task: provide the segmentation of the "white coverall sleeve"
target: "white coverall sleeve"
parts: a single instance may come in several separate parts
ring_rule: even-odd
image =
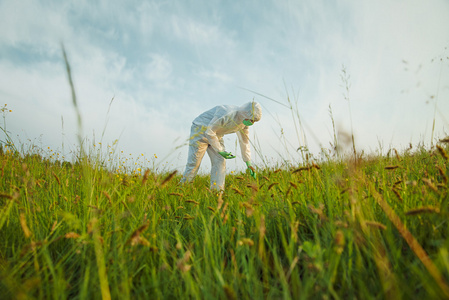
[[[244,162],[252,161],[251,160],[251,155],[249,139],[249,130],[247,126],[245,126],[241,131],[237,131],[236,134],[237,134],[241,150],[242,157]]]
[[[221,144],[216,134],[216,130],[222,125],[224,121],[223,118],[214,118],[209,124],[206,129],[205,134],[212,148],[218,152],[224,151],[224,149]]]

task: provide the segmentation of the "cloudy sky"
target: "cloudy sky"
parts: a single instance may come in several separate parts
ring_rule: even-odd
[[[6,129],[20,145],[34,145],[69,155],[77,146],[77,122],[61,48],[63,43],[70,62],[75,89],[82,118],[83,135],[91,144],[101,142],[106,147],[118,139],[117,150],[135,158],[143,154],[148,159],[158,155],[159,168],[183,170],[187,154],[185,143],[188,138],[191,121],[203,111],[220,104],[240,105],[254,99],[262,104],[264,111],[263,120],[251,128],[251,138],[258,151],[253,151],[253,162],[277,164],[287,160],[300,162],[299,147],[306,147],[317,156],[321,147],[329,148],[333,138],[333,126],[329,111],[331,107],[334,122],[342,141],[351,130],[351,118],[357,148],[368,153],[395,148],[403,151],[410,144],[431,143],[433,119],[435,121],[434,140],[444,137],[449,130],[449,0],[396,0],[362,1],[296,0],[230,1],[208,0],[127,1],[51,0],[0,0],[0,103],[13,111],[6,115]],[[226,136],[225,142],[227,149],[238,154],[237,159],[228,163],[229,170],[244,167],[234,136]],[[289,98],[294,107],[293,111],[287,108]],[[205,156],[203,172],[210,162]]]

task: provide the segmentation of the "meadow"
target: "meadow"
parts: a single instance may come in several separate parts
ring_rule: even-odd
[[[106,159],[96,155],[94,151],[79,155],[71,163],[61,160],[59,156],[34,148],[20,151],[12,144],[7,143],[0,148],[0,294],[3,299],[295,299],[449,299],[449,250],[448,141],[443,141],[433,148],[417,147],[400,152],[393,150],[383,156],[318,159],[308,158],[300,165],[258,169],[257,180],[244,173],[227,175],[227,189],[221,193],[209,190],[209,176],[200,176],[191,184],[179,185],[180,175],[175,172],[156,172],[153,168],[136,166],[132,169],[121,167],[121,158],[107,162],[115,165],[113,169],[105,167]]]
[[[33,145],[15,145],[6,128],[6,116],[10,111],[6,105],[1,109],[4,123],[0,129],[5,137],[0,146],[0,299],[449,299],[449,164],[449,137],[427,148],[423,144],[400,151],[392,149],[386,154],[365,156],[357,152],[352,132],[348,135],[352,143],[352,154],[342,154],[330,109],[334,133],[333,147],[318,158],[301,149],[301,164],[258,167],[256,180],[246,173],[229,174],[226,179],[226,191],[209,191],[209,176],[198,176],[192,184],[179,184],[181,176],[174,171],[155,167],[156,154],[150,159],[140,156],[132,164],[110,144],[104,152],[101,142],[89,144],[78,134],[79,149],[68,158],[51,149],[43,149]],[[77,116],[79,134],[83,131],[68,59],[62,46],[73,103]],[[302,128],[298,111],[288,97],[288,103],[298,136]],[[342,79],[350,117],[349,78],[343,68]],[[434,141],[435,119],[431,134]]]

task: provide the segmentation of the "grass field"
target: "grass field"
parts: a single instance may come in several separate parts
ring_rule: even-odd
[[[306,160],[304,164],[293,168],[259,169],[257,180],[244,173],[227,176],[227,189],[221,194],[208,190],[208,176],[199,176],[192,184],[178,185],[180,175],[173,173],[156,173],[149,169],[121,171],[103,167],[103,161],[92,154],[82,155],[73,163],[62,163],[57,159],[33,150],[23,153],[11,145],[2,147],[0,154],[0,293],[2,299],[172,299],[191,298],[214,299],[435,299],[449,298],[449,210],[448,181],[449,173],[447,144],[443,143],[432,149],[416,148],[384,156],[361,159],[330,159],[322,161]]]

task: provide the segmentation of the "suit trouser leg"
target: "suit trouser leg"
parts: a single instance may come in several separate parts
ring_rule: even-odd
[[[222,156],[210,146],[207,148],[207,152],[210,158],[211,162],[210,188],[218,190],[224,190],[225,183],[226,167],[226,159]],[[220,142],[223,146],[223,141],[221,138]]]
[[[181,182],[191,182],[197,174],[202,160],[205,153],[208,148],[208,144],[205,140],[205,138],[201,131],[200,133],[201,128],[197,126],[191,126],[191,134],[189,146],[188,157],[186,166],[185,171],[181,180]]]

